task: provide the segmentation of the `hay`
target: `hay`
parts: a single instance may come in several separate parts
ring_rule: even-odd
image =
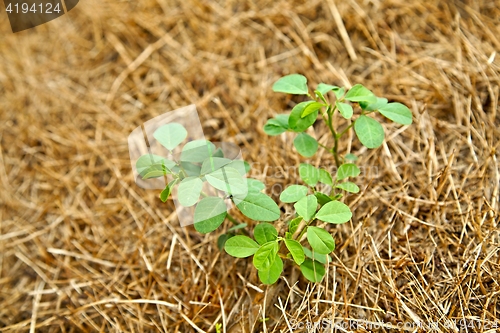
[[[500,317],[499,152],[500,16],[500,1],[307,1],[178,1],[102,2],[85,0],[62,19],[13,35],[5,17],[0,26],[0,253],[0,331],[86,332],[97,331],[152,332],[214,332],[215,322],[224,323],[224,332],[290,332],[294,323],[353,320],[361,323],[356,332],[369,332],[371,322],[385,323],[372,331],[389,332],[392,324],[415,322],[439,322],[438,332],[453,332],[452,324],[463,318],[483,329]],[[305,283],[296,269],[288,266],[283,277],[275,287],[261,286],[249,260],[235,260],[217,249],[215,242],[221,231],[205,236],[179,226],[171,202],[162,205],[155,191],[141,190],[134,183],[128,158],[127,135],[143,122],[166,112],[195,102],[209,140],[234,142],[241,147],[247,160],[254,162],[254,174],[265,179],[268,187],[296,182],[293,174],[278,174],[279,166],[294,165],[300,161],[283,138],[267,138],[261,128],[268,118],[287,109],[301,98],[272,93],[271,85],[281,74],[304,73],[312,84],[323,82],[347,85],[361,82],[380,95],[408,104],[414,112],[414,125],[402,128],[386,121],[387,143],[375,151],[362,150],[360,165],[370,166],[362,179],[362,194],[345,198],[355,212],[351,223],[331,228],[338,245],[324,282],[316,285]],[[319,165],[333,165],[331,158],[321,153],[311,161]],[[342,141],[341,150],[357,152],[361,145]],[[307,332],[305,325],[293,332]],[[318,136],[327,132],[317,127]]]

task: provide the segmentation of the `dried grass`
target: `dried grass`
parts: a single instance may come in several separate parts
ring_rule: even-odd
[[[500,21],[500,1],[400,1],[237,1],[157,0],[111,2],[83,1],[65,17],[23,33],[11,34],[6,18],[0,24],[0,253],[0,331],[86,332],[99,331],[149,332],[214,332],[215,322],[224,323],[224,332],[291,332],[294,321],[350,320],[363,321],[359,328],[338,331],[369,332],[369,322],[384,322],[377,332],[404,331],[396,325],[405,322],[439,322],[439,332],[456,332],[445,326],[463,317],[479,325],[500,319],[499,146]],[[219,232],[204,236],[179,225],[170,202],[162,205],[155,191],[140,190],[134,183],[128,158],[127,137],[131,130],[152,117],[195,102],[208,139],[238,143],[268,187],[297,181],[291,173],[277,174],[280,166],[299,163],[286,138],[267,138],[261,129],[266,120],[301,99],[273,93],[270,85],[283,74],[304,73],[312,83],[325,82],[348,85],[361,82],[379,94],[412,107],[415,123],[406,129],[387,122],[387,143],[375,151],[363,151],[360,163],[370,167],[363,180],[363,194],[346,198],[355,212],[352,222],[330,229],[338,243],[327,276],[320,285],[307,284],[296,269],[287,266],[284,277],[273,288],[260,285],[249,260],[233,260],[214,245]],[[331,166],[331,157],[320,154],[312,163]],[[357,152],[360,147],[355,139],[353,146],[343,141],[341,150]],[[324,129],[317,127],[316,135],[326,141]]]

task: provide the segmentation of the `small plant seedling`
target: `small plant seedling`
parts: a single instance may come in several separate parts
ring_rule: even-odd
[[[265,185],[256,179],[245,178],[250,166],[245,162],[226,158],[223,151],[210,142],[203,140],[191,141],[184,145],[179,159],[168,159],[152,154],[141,156],[135,166],[143,179],[168,176],[172,179],[160,194],[160,199],[165,202],[173,189],[177,185],[178,201],[184,206],[194,206],[194,228],[203,234],[214,231],[227,219],[236,224],[218,238],[218,246],[236,259],[251,257],[261,282],[265,284],[274,284],[283,273],[284,261],[297,265],[305,278],[312,282],[320,282],[331,259],[329,255],[335,248],[335,240],[329,232],[318,223],[339,224],[348,222],[352,216],[350,208],[340,200],[345,193],[358,193],[361,189],[351,180],[360,174],[360,170],[356,164],[357,158],[353,153],[340,156],[338,149],[341,138],[352,128],[362,145],[370,149],[379,147],[384,141],[385,134],[382,126],[372,115],[377,113],[399,124],[408,125],[412,124],[412,113],[405,105],[378,97],[360,83],[349,89],[321,83],[314,89],[314,96],[310,94],[305,76],[294,74],[280,78],[273,86],[273,91],[307,96],[312,99],[294,106],[289,114],[281,114],[267,121],[263,129],[268,135],[275,136],[288,131],[296,134],[293,144],[299,154],[306,158],[312,157],[320,147],[333,155],[337,168],[336,174],[332,175],[326,168],[316,167],[308,163],[300,163],[299,174],[302,184],[289,185],[279,196],[279,200],[286,204],[293,204],[296,214],[286,222],[287,229],[282,235],[270,222],[280,219],[280,210],[277,204],[263,192]],[[186,130],[180,124],[172,123],[160,127],[153,135],[170,153],[181,144],[187,136]],[[323,119],[332,135],[331,147],[322,144],[306,132],[319,118]],[[254,228],[252,238],[246,223],[241,223],[228,213],[225,200],[230,200],[241,213],[250,219],[258,222]],[[336,112],[351,122],[339,130],[333,120]],[[217,195],[209,195],[202,190],[207,183]],[[330,103],[329,94],[334,98]]]
[[[234,160],[224,156],[224,150],[215,146],[212,142],[205,140],[194,140],[183,145],[179,155],[170,159],[158,155],[148,154],[141,156],[136,163],[137,170],[143,179],[165,177],[167,185],[160,194],[160,198],[164,203],[172,192],[173,187],[177,185],[177,192],[178,202],[185,207],[194,206],[194,228],[201,233],[208,233],[217,229],[227,218],[236,224],[225,237],[229,238],[235,231],[245,228],[246,224],[237,222],[227,211],[227,200],[231,200],[241,213],[251,219],[261,221],[273,221],[279,218],[280,210],[276,203],[268,196],[261,192],[265,186],[262,182],[251,178],[246,178],[246,174],[249,170],[249,164],[241,160]],[[173,151],[187,138],[187,132],[183,126],[177,123],[169,123],[158,128],[153,135],[156,140],[174,156]]]

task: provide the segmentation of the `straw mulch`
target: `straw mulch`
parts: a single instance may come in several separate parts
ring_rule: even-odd
[[[420,331],[410,323],[437,323],[436,332],[456,332],[460,319],[467,319],[468,331],[487,332],[500,316],[499,192],[500,128],[499,93],[500,75],[500,1],[400,1],[232,1],[107,1],[85,0],[66,16],[34,29],[12,35],[4,13],[0,32],[0,332],[215,332],[215,323],[223,324],[222,332],[307,332],[306,323],[358,322],[360,326],[343,328],[337,332]],[[303,73],[313,86],[320,82],[349,86],[361,82],[378,94],[409,105],[414,114],[414,124],[405,128],[384,120],[387,142],[377,150],[363,150],[356,139],[342,141],[341,151],[357,153],[366,172],[357,181],[363,193],[345,198],[355,213],[351,222],[330,228],[338,245],[323,283],[307,284],[295,267],[286,266],[284,275],[274,287],[260,285],[250,260],[235,260],[217,249],[216,239],[230,224],[204,237],[190,227],[180,228],[172,201],[162,204],[157,191],[141,189],[135,184],[128,155],[127,137],[132,130],[153,117],[192,103],[197,106],[207,139],[239,144],[246,159],[254,165],[253,175],[265,181],[269,189],[299,181],[285,168],[303,161],[293,150],[288,136],[268,138],[261,129],[268,118],[287,110],[302,99],[272,92],[271,87],[276,78],[289,73]],[[322,152],[310,161],[316,165],[331,166],[333,158]],[[322,138],[325,129],[318,125],[315,135]],[[312,327],[309,332],[334,330]]]

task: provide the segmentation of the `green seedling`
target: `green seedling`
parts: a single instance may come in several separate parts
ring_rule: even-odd
[[[147,154],[140,157],[136,163],[137,170],[143,179],[166,177],[171,179],[160,194],[160,198],[164,203],[171,194],[173,187],[177,186],[178,202],[185,207],[194,206],[194,228],[201,233],[208,233],[214,231],[227,219],[232,221],[237,225],[230,229],[226,241],[235,231],[245,228],[246,224],[237,222],[227,211],[226,200],[231,200],[241,213],[251,219],[261,221],[274,221],[280,217],[280,210],[276,203],[268,196],[261,192],[265,187],[263,183],[255,179],[245,177],[249,169],[248,163],[240,160],[234,160],[224,157],[224,152],[209,141],[203,140],[196,140],[184,144],[178,158],[168,159],[157,155]],[[180,146],[187,136],[187,132],[183,126],[177,123],[170,123],[157,129],[153,135],[156,140],[174,156],[173,150]],[[210,190],[211,196],[202,190],[207,186]],[[220,239],[220,243],[224,243],[225,239]]]
[[[299,167],[299,175],[303,185],[298,184],[290,185],[280,195],[279,200],[286,204],[293,204],[296,214],[286,222],[287,230],[279,231],[270,223],[279,219],[281,211],[276,203],[263,192],[265,185],[258,180],[244,177],[249,170],[247,163],[226,158],[223,152],[208,141],[200,140],[186,143],[178,160],[171,160],[152,154],[141,156],[137,162],[137,170],[143,179],[168,176],[172,179],[160,195],[161,201],[166,201],[174,186],[178,186],[178,201],[184,206],[194,206],[194,228],[203,234],[216,230],[226,219],[236,224],[218,238],[218,246],[235,258],[251,258],[263,284],[274,284],[282,274],[285,261],[297,265],[306,279],[313,282],[321,281],[331,260],[330,254],[335,248],[335,240],[323,225],[347,223],[352,217],[351,209],[339,200],[347,193],[357,193],[361,190],[352,180],[361,173],[354,154],[339,155],[339,140],[352,129],[361,143],[369,149],[377,148],[383,143],[385,135],[382,125],[373,116],[377,113],[399,124],[408,125],[412,124],[412,113],[406,106],[377,96],[359,83],[349,89],[321,83],[314,89],[314,96],[310,94],[305,76],[293,74],[279,79],[273,86],[273,91],[308,96],[311,100],[299,103],[293,107],[289,114],[281,114],[267,121],[263,129],[268,135],[275,136],[287,132],[296,133],[293,144],[299,154],[306,158],[312,157],[321,147],[333,155],[338,170],[333,176],[327,169],[302,162]],[[159,128],[153,135],[167,150],[171,151],[182,143],[188,134],[180,124],[169,124]],[[320,143],[306,131],[321,117],[332,135],[331,146]],[[246,217],[257,222],[252,234],[246,224],[239,222],[227,212],[226,203],[227,198]],[[334,121],[335,112],[350,122],[340,129]],[[203,189],[206,183],[219,195],[212,196],[204,194]]]

